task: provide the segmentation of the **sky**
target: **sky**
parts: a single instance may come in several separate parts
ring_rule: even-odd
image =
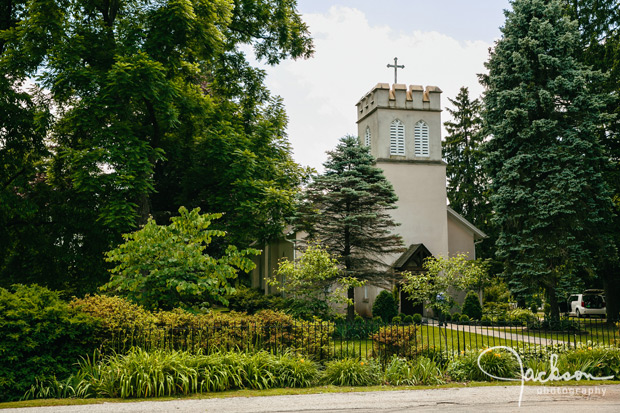
[[[309,28],[315,44],[315,56],[306,60],[287,60],[274,67],[262,66],[267,72],[266,84],[273,94],[283,97],[289,119],[288,137],[293,149],[293,158],[299,163],[321,171],[328,150],[334,149],[340,138],[348,134],[357,135],[355,103],[378,83],[394,83],[394,70],[386,67],[388,63],[393,64],[395,56],[406,68],[398,70],[398,83],[439,86],[442,90],[442,108],[449,105],[448,99],[456,96],[461,86],[467,86],[473,99],[483,93],[476,74],[485,72],[484,63],[488,58],[488,50],[501,35],[500,29],[505,19],[503,10],[510,8],[509,0],[381,0],[298,0],[298,9]],[[444,110],[441,121],[447,121],[449,114]]]

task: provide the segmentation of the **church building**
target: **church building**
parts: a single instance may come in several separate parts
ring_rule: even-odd
[[[401,224],[397,230],[403,239],[407,250],[403,253],[385,257],[385,262],[397,271],[420,271],[423,260],[430,255],[451,257],[461,253],[475,260],[475,244],[487,236],[447,205],[446,180],[446,164],[442,159],[441,132],[441,91],[438,87],[398,84],[379,83],[363,96],[356,105],[358,133],[361,144],[368,146],[377,163],[393,186],[398,197],[397,208],[391,211],[394,221]],[[295,238],[292,233],[287,239],[265,246],[262,255],[256,259],[257,268],[252,272],[252,286],[264,288],[266,294],[273,292],[264,280],[265,276],[271,276],[278,260],[285,257],[293,260],[295,253]],[[355,312],[370,318],[373,301],[382,288],[369,285],[355,289]],[[427,309],[412,306],[403,292],[400,299],[401,311],[406,314],[421,313],[427,314]]]
[[[447,205],[446,180],[446,164],[442,159],[441,130],[442,130],[440,97],[442,92],[438,87],[413,85],[379,83],[360,99],[356,106],[358,133],[362,144],[368,146],[379,167],[393,186],[398,197],[397,208],[391,211],[394,221],[400,223],[398,230],[408,248],[402,255],[386,257],[386,261],[397,271],[409,270],[413,272],[421,270],[422,261],[430,255],[451,257],[461,253],[475,260],[475,243],[487,236]],[[372,304],[380,289],[368,286],[356,289],[356,312],[370,317]],[[401,300],[401,313],[423,312],[421,308],[414,309],[403,294]]]

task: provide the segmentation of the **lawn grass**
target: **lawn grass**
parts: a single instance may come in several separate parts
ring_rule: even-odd
[[[505,346],[516,345],[516,342],[499,337],[488,336],[483,334],[471,333],[467,332],[467,326],[459,326],[457,330],[443,327],[424,325],[420,325],[418,333],[418,343],[423,346],[428,347],[433,347],[455,353],[469,349],[473,349],[503,345]],[[370,339],[343,340],[337,339],[332,342],[332,349],[334,354],[339,357],[347,355],[364,358],[372,356],[373,346],[373,341]],[[395,330],[400,327],[394,327]],[[403,328],[410,328],[406,326]]]

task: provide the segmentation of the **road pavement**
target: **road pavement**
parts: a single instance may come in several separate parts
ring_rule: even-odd
[[[233,397],[221,399],[179,400],[156,402],[105,403],[92,405],[7,409],[0,411],[4,413],[73,413],[79,412],[94,413],[155,413],[172,412],[195,413],[286,413],[290,412],[319,413],[332,413],[351,412],[358,413],[429,412],[433,411],[450,412],[538,412],[542,413],[559,412],[620,412],[620,385],[607,385],[591,386],[585,381],[583,386],[525,386],[521,407],[518,406],[521,386],[504,386],[461,388],[343,393],[332,393],[301,395],[253,397]]]

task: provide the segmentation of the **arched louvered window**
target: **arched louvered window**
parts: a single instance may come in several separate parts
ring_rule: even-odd
[[[426,157],[430,156],[429,149],[429,127],[424,121],[420,121],[416,123],[414,130],[414,136],[415,156]]]
[[[390,155],[405,155],[405,129],[404,125],[400,120],[396,119],[391,123],[390,130]]]
[[[365,141],[365,146],[370,147],[371,145],[371,133],[369,127],[367,127],[365,131],[365,138],[364,143]]]

